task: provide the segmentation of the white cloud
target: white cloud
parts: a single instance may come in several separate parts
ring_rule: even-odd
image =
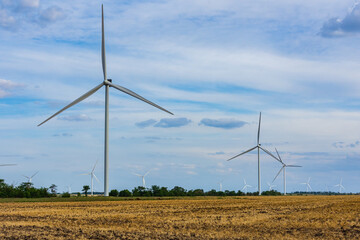
[[[16,88],[23,88],[24,86],[23,84],[17,83],[14,82],[10,80],[0,79],[0,98],[2,98],[11,95],[12,90],[14,90]]]

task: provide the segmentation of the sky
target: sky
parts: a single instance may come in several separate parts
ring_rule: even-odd
[[[0,167],[0,177],[10,184],[19,184],[38,171],[33,180],[35,187],[46,187],[56,183],[59,192],[65,192],[71,186],[72,191],[81,191],[83,185],[90,185],[90,177],[82,174],[90,172],[97,160],[95,191],[103,191],[104,113],[104,88],[41,126],[37,125],[69,103],[102,82],[101,51],[101,4],[104,3],[107,73],[114,83],[126,87],[174,113],[170,115],[114,89],[110,89],[109,181],[110,189],[131,189],[142,184],[141,178],[135,175],[150,172],[146,177],[146,186],[157,185],[169,187],[181,186],[187,189],[218,189],[221,181],[224,190],[241,190],[245,180],[251,187],[248,191],[257,191],[257,156],[255,151],[230,161],[226,160],[256,145],[259,113],[262,112],[260,143],[274,154],[277,148],[284,162],[303,166],[287,170],[287,192],[307,190],[304,184],[310,177],[313,191],[339,191],[334,186],[342,180],[346,192],[360,192],[360,47],[360,3],[352,0],[284,1],[217,0],[105,1],[90,1],[0,0],[0,164],[17,164],[16,166]],[[281,167],[280,163],[261,152],[261,187],[266,190]],[[273,183],[279,192],[283,189],[281,174]]]

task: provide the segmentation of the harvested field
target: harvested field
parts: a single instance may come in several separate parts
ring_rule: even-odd
[[[279,197],[192,198],[165,200],[94,201],[58,202],[10,202],[0,203],[0,239],[315,239],[360,239],[360,196],[281,196]]]

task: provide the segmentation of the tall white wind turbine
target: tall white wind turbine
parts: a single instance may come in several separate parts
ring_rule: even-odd
[[[247,193],[247,189],[248,187],[252,187],[252,186],[247,184],[245,179],[243,179],[244,181],[244,185],[242,189],[243,192],[245,189],[245,193]]]
[[[54,114],[38,125],[39,126],[43,124],[52,118],[56,116],[67,109],[73,106],[87,98],[93,94],[97,91],[103,86],[105,86],[105,126],[104,149],[104,196],[109,196],[108,171],[109,173],[108,146],[109,119],[109,87],[112,87],[131,96],[136,98],[149,104],[161,110],[173,115],[171,112],[144,98],[143,97],[128,89],[119,85],[114,84],[111,79],[107,79],[106,65],[105,46],[104,26],[104,22],[103,5],[102,6],[102,43],[101,48],[102,66],[104,79],[103,82],[98,85],[69,104]]]
[[[94,172],[97,164],[98,162],[97,160],[91,172],[82,174],[80,175],[90,175],[91,177],[91,196],[93,196],[93,181],[94,177],[100,184],[100,182],[96,176]]]
[[[261,194],[261,187],[260,170],[260,149],[275,159],[279,161],[276,157],[267,150],[261,146],[260,141],[260,133],[261,117],[261,113],[260,111],[259,120],[258,130],[257,139],[257,145],[254,147],[239,154],[227,160],[228,161],[229,161],[242,155],[252,151],[253,150],[257,149],[258,154],[258,190],[260,196]]]
[[[28,176],[23,175],[23,177],[27,178],[28,179],[28,183],[31,183],[34,176],[37,175],[38,172],[35,173],[31,176],[30,177]]]
[[[344,186],[342,184],[342,177],[340,180],[340,183],[336,185],[333,186],[335,187],[339,187],[339,193],[342,193],[342,189],[346,190],[345,189]]]
[[[309,177],[307,182],[303,183],[300,184],[306,185],[306,192],[308,192],[310,188],[311,191],[312,189],[310,183],[311,177]]]
[[[144,185],[141,185],[145,188],[146,188],[145,177],[148,173],[150,173],[151,170],[150,170],[143,175],[135,173],[133,173],[133,174],[142,178],[142,184]]]
[[[219,186],[219,191],[222,192],[222,186],[223,180],[222,180],[218,182]]]
[[[283,175],[284,187],[284,195],[286,195],[286,168],[289,167],[302,167],[298,165],[288,165],[283,162],[276,148],[275,149],[279,160],[282,165],[281,169],[279,171],[273,180],[273,182],[275,181],[278,176],[281,172],[282,171],[283,171]]]

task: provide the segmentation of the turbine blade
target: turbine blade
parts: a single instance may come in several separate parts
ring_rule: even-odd
[[[276,148],[275,149],[281,163],[283,163],[281,158]]]
[[[125,93],[136,98],[149,104],[155,107],[172,115],[174,115],[173,113],[167,110],[152,102],[146,99],[132,91],[124,87],[108,82],[108,84],[112,87],[116,88],[116,89]]]
[[[0,164],[0,166],[14,166],[18,164],[16,164]]]
[[[134,173],[131,174],[141,177],[144,177],[142,175]]]
[[[295,165],[286,165],[286,167],[301,167],[303,166]]]
[[[278,176],[284,168],[284,165],[279,171],[275,177],[274,178],[272,182],[274,182]]]
[[[82,101],[93,94],[94,93],[98,90],[103,86],[103,83],[100,84],[86,93],[69,104],[54,114],[38,125],[39,126],[40,126],[52,118],[59,114],[65,110]]]
[[[259,120],[258,130],[257,139],[257,144],[259,144],[260,136],[260,132],[261,118],[261,113],[260,111]]]
[[[262,147],[259,148],[269,155],[281,163],[283,162],[279,160],[281,159],[276,158],[271,152],[267,150]]]
[[[235,156],[227,160],[228,161],[229,161],[240,156],[249,152],[255,149],[256,148],[258,147],[256,146],[250,149]]]
[[[94,173],[93,175],[97,181],[99,184],[100,182]]]
[[[97,160],[92,170],[93,173],[98,162],[98,160]]]
[[[309,183],[308,186],[310,189],[311,191],[312,189]]]
[[[144,174],[144,178],[148,173],[150,173],[151,170],[150,170]]]
[[[38,171],[29,178],[32,178],[40,171]]]
[[[106,63],[105,46],[105,42],[104,25],[104,21],[103,4],[102,7],[102,43],[101,50],[102,60],[102,64],[104,79],[105,80],[107,79],[106,68]]]

